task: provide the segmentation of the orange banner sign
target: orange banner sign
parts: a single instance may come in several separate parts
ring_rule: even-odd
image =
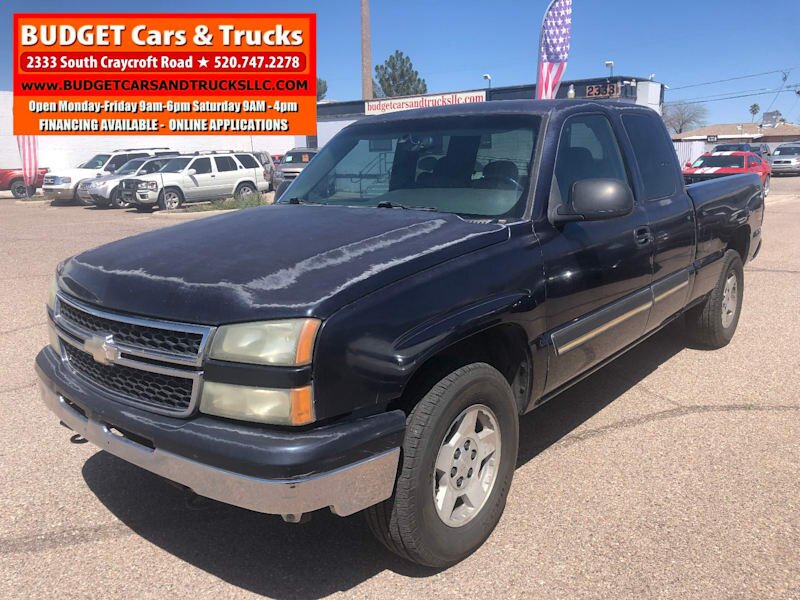
[[[314,14],[14,14],[14,134],[82,134],[252,134],[316,135],[316,20]]]

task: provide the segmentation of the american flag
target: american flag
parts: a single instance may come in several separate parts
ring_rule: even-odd
[[[37,137],[30,135],[17,136],[18,149],[22,161],[22,165],[24,181],[26,186],[35,185],[38,172],[38,150]]]
[[[562,77],[566,68],[570,47],[572,7],[572,0],[552,0],[545,14],[540,37],[539,58],[536,93],[538,99],[551,99],[555,98]]]

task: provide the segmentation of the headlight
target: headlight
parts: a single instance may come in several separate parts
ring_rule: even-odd
[[[228,361],[281,366],[295,366],[309,364],[312,358],[314,344],[320,321],[316,319],[290,319],[229,325],[220,327],[214,336],[209,355],[212,358]]]
[[[68,184],[72,181],[71,177],[57,177],[56,179],[58,184]]]
[[[148,189],[153,191],[157,191],[157,181],[140,181],[137,186],[139,190],[146,190]]]
[[[53,311],[55,310],[56,296],[58,289],[57,276],[53,276],[50,283],[48,291],[47,300],[47,305],[50,310]]]
[[[303,425],[314,422],[313,395],[311,386],[292,389],[275,389],[244,386],[214,382],[204,382],[200,405],[200,411],[207,414],[241,420],[281,425]]]

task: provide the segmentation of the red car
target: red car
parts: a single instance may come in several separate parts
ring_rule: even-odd
[[[764,196],[768,195],[770,187],[771,168],[768,162],[755,153],[738,151],[730,152],[712,152],[703,154],[693,162],[687,162],[682,172],[687,184],[714,178],[743,173],[757,173],[760,177]]]
[[[24,179],[22,169],[0,169],[0,190],[10,190],[15,198],[23,198],[27,196],[33,196],[37,188],[42,187],[44,175],[50,170],[47,168],[39,168],[35,182],[26,190],[24,183]]]

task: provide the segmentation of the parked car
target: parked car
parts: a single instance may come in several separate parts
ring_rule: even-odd
[[[265,180],[269,183],[269,189],[272,189],[272,184],[275,168],[275,164],[272,155],[266,151],[254,151],[252,153],[263,167]]]
[[[47,174],[43,182],[43,194],[46,199],[60,201],[85,203],[79,196],[77,192],[78,186],[83,180],[99,177],[113,173],[130,160],[137,158],[143,158],[174,154],[174,151],[164,148],[139,148],[137,149],[121,149],[106,153],[97,154],[85,162],[72,169],[58,169]]]
[[[745,173],[756,173],[759,177],[764,197],[769,194],[770,188],[771,170],[770,163],[752,152],[725,152],[706,153],[691,163],[687,162],[683,170],[684,180],[688,183],[694,183],[710,179]]]
[[[272,188],[277,192],[278,188],[282,183],[293,181],[317,153],[317,149],[311,148],[298,147],[292,149],[282,156],[279,163],[274,172],[272,182]]]
[[[273,154],[272,157],[274,166],[277,167],[282,159],[284,155],[280,154]]]
[[[800,142],[782,144],[775,149],[770,161],[772,172],[777,175],[784,174],[800,174]]]
[[[22,169],[0,169],[0,190],[10,190],[13,196],[18,199],[33,196],[37,188],[42,186],[45,175],[49,172],[49,168],[38,168],[37,175],[35,181],[32,185],[26,187],[24,181],[24,175]]]
[[[728,144],[719,144],[715,146],[712,152],[752,152],[764,158],[770,157],[771,153],[769,146],[764,143],[732,143]]]
[[[62,424],[114,455],[213,499],[297,522],[315,510],[328,508],[342,517],[365,509],[370,528],[387,548],[405,558],[438,568],[456,563],[479,547],[500,520],[516,468],[520,418],[681,316],[699,344],[717,349],[732,341],[744,298],[743,265],[760,251],[764,203],[759,176],[749,173],[685,186],[670,138],[658,113],[644,107],[613,102],[512,100],[407,111],[365,118],[340,131],[290,186],[286,202],[177,225],[86,251],[59,266],[48,301],[50,343],[35,359],[44,401]]]
[[[123,199],[120,188],[121,181],[132,176],[144,175],[156,172],[166,164],[172,155],[164,155],[157,158],[139,158],[130,160],[112,174],[84,180],[78,185],[78,197],[85,204],[93,204],[99,207],[127,208],[131,205]],[[177,155],[176,151],[173,155]]]
[[[185,202],[205,201],[234,196],[244,196],[268,191],[268,183],[264,177],[264,168],[251,152],[210,151],[172,156],[158,172],[123,179],[120,185],[123,201],[133,204],[139,212],[148,212],[156,206],[162,209],[177,209]]]

